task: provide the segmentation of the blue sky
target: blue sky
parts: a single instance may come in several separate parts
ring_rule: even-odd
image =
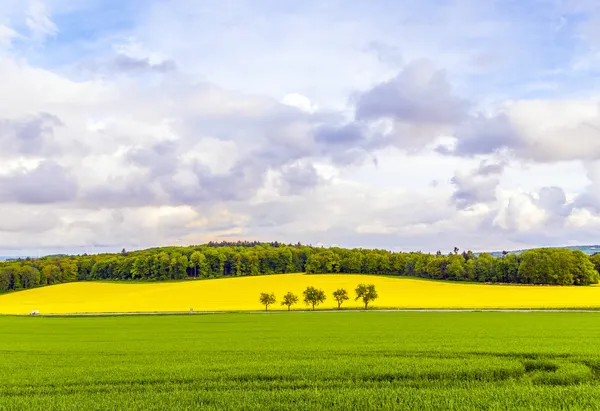
[[[135,248],[167,244],[190,244],[223,239],[255,239],[411,250],[502,249],[595,242],[600,220],[600,114],[598,82],[600,62],[600,3],[582,0],[483,1],[457,0],[347,2],[339,0],[298,2],[260,1],[125,1],[5,0],[0,15],[0,92],[5,97],[0,105],[0,212],[7,217],[0,225],[0,254],[29,253],[34,250],[81,252],[93,246],[106,249]]]

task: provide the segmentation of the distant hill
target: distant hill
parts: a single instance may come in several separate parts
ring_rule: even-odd
[[[29,257],[34,258],[36,258],[32,256],[0,256],[0,261],[7,261],[11,260],[24,259]]]
[[[563,248],[573,250],[579,250],[583,252],[588,255],[591,255],[600,252],[600,245],[578,245],[580,246],[575,246],[553,247],[547,247],[550,248]],[[502,256],[502,251],[496,251],[488,253],[497,258],[498,257]],[[516,250],[508,251],[509,254],[520,254],[528,249],[523,249],[521,250]],[[535,248],[540,248],[539,246]]]

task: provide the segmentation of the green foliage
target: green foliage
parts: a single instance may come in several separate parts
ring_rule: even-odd
[[[338,305],[338,309],[341,308],[341,304],[345,301],[349,300],[348,292],[345,289],[341,288],[333,292],[333,296],[336,301],[337,301]]]
[[[505,253],[499,259],[485,253],[478,256],[468,250],[459,254],[457,249],[447,255],[416,252],[404,253],[381,250],[312,247],[299,244],[289,245],[278,243],[211,243],[199,246],[181,247],[166,247],[112,254],[69,256],[60,255],[38,259],[23,259],[0,264],[0,292],[16,290],[73,281],[104,280],[135,281],[159,281],[273,274],[298,272],[315,273],[347,273],[410,276],[442,280],[505,283],[568,285],[586,285],[599,283],[600,254],[589,256],[580,251],[556,248],[535,249],[526,251],[519,255]]]
[[[586,285],[598,283],[598,274],[588,256],[579,250],[573,251],[566,249],[554,249],[547,248],[543,249],[536,249],[523,252],[520,257],[520,264],[518,270],[518,280],[523,283],[535,284],[578,285]]]
[[[283,297],[281,304],[283,306],[287,306],[288,308],[288,312],[291,308],[291,306],[297,303],[299,299],[297,295],[296,295],[291,292],[287,292]]]
[[[312,309],[314,310],[316,305],[317,306],[322,303],[326,300],[326,296],[324,291],[316,288],[312,286],[308,286],[303,293],[304,299],[305,304],[312,305]]]
[[[265,311],[268,310],[268,306],[275,303],[276,302],[276,298],[274,294],[275,293],[264,293],[264,292],[260,294],[260,296],[259,300],[262,305],[265,305]]]
[[[368,309],[368,304],[378,298],[378,294],[375,288],[375,284],[359,284],[355,290],[356,294],[355,300],[361,299],[365,305],[365,310]]]
[[[0,338],[0,350],[6,359],[0,362],[0,410],[249,410],[334,410],[454,410],[597,410],[600,403],[599,381],[600,353],[595,342],[600,340],[597,314],[573,313],[370,313],[333,312],[325,314],[300,313],[271,315],[249,314],[19,318],[0,316],[0,328],[7,338]]]
[[[454,280],[461,280],[465,279],[465,272],[466,274],[465,265],[465,260],[463,256],[458,254],[454,254],[448,257],[447,274],[447,279]]]

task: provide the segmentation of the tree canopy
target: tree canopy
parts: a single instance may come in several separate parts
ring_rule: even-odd
[[[333,292],[333,296],[336,301],[337,301],[338,305],[338,309],[341,308],[341,304],[349,299],[348,293],[345,289],[341,288]]]
[[[356,294],[355,300],[361,299],[365,305],[365,310],[368,309],[368,304],[378,298],[378,294],[375,288],[375,284],[359,284],[355,290]]]
[[[35,259],[29,258],[0,262],[0,292],[13,291],[66,282],[96,280],[143,281],[190,280],[239,276],[251,276],[280,273],[355,273],[418,277],[443,280],[494,283],[541,284],[560,285],[586,285],[599,283],[600,255],[588,256],[582,252],[558,248],[545,248],[529,250],[518,255],[506,253],[499,257],[484,253],[477,255],[469,251],[459,252],[457,247],[446,255],[440,252],[433,254],[417,252],[393,252],[376,249],[354,249],[314,247],[298,244],[243,242],[229,243],[210,243],[198,246],[180,247],[163,247],[109,254],[67,256],[58,255]]]
[[[268,306],[275,303],[276,302],[276,298],[274,294],[275,293],[264,293],[264,292],[260,294],[260,298],[259,299],[261,303],[261,304],[265,305],[265,311],[269,310],[268,309]]]
[[[312,305],[312,309],[314,310],[316,305],[317,306],[322,303],[326,300],[326,296],[324,291],[316,288],[312,286],[308,286],[303,293],[304,297],[304,302],[308,305]]]
[[[283,306],[287,306],[288,308],[288,312],[291,308],[291,306],[297,303],[299,299],[297,295],[296,295],[291,292],[287,292],[283,297],[281,304]]]

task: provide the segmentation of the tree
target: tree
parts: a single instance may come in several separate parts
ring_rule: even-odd
[[[326,300],[326,296],[324,291],[316,288],[312,286],[308,286],[303,293],[304,297],[304,302],[308,305],[312,305],[312,309],[314,310],[316,305],[317,306],[322,303]]]
[[[479,282],[496,282],[496,276],[495,267],[496,259],[487,253],[482,253],[476,258],[475,263],[475,279]]]
[[[260,300],[261,304],[265,305],[265,311],[269,310],[268,309],[268,306],[275,303],[276,302],[276,298],[274,294],[275,293],[268,294],[270,293],[261,293],[260,296]]]
[[[135,258],[130,273],[131,278],[135,280],[136,279],[143,279],[147,277],[147,263],[145,259],[146,258],[141,257],[139,258]]]
[[[464,262],[464,257],[456,252],[455,254],[448,257],[447,274],[447,278],[454,280],[463,280],[465,271],[464,265],[465,261]]]
[[[283,297],[283,301],[281,303],[282,306],[286,306],[288,307],[288,311],[290,311],[292,305],[296,304],[298,301],[299,297],[291,292],[287,292]]]
[[[59,261],[59,265],[62,272],[62,277],[61,282],[70,282],[77,281],[78,270],[77,263],[73,260],[67,259],[69,260],[65,260]]]
[[[185,278],[187,274],[187,270],[189,263],[188,258],[184,255],[176,254],[174,253],[170,259],[169,270],[169,277],[172,279],[181,279]]]
[[[373,284],[359,284],[355,290],[357,296],[355,300],[363,299],[362,300],[365,305],[365,310],[368,309],[369,302],[373,301],[378,298],[378,294]]]
[[[595,269],[594,264],[590,261],[589,257],[579,250],[576,250],[571,253],[573,276],[575,285],[582,285],[597,284],[600,278],[598,271]]]
[[[338,305],[338,309],[341,309],[341,304],[345,301],[350,299],[346,290],[342,288],[340,288],[333,292],[333,296],[336,301],[337,301]]]
[[[42,277],[46,280],[44,285],[48,284],[49,285],[61,282],[62,278],[61,277],[61,272],[58,266],[52,264],[48,264],[43,267],[42,272]]]
[[[22,266],[21,269],[21,284],[23,288],[33,288],[39,284],[40,276],[40,271],[35,268],[31,266]]]

